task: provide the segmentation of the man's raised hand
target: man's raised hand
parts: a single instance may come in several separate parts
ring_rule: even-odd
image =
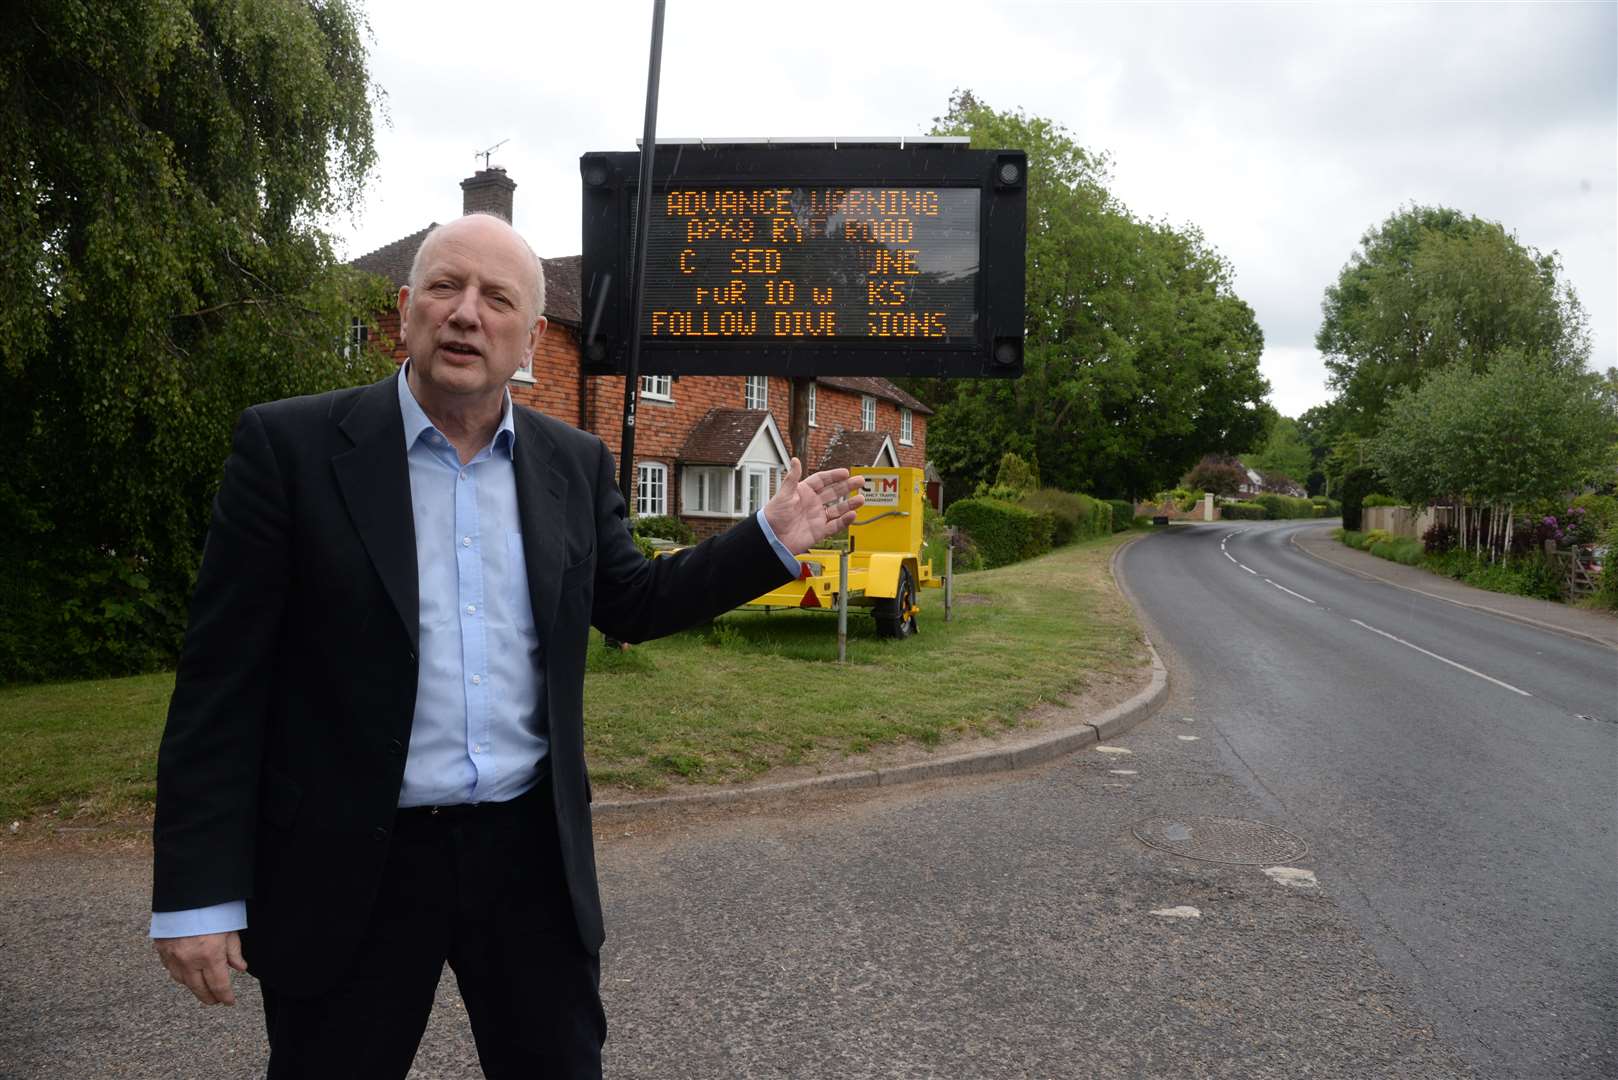
[[[806,551],[825,538],[845,528],[854,521],[856,512],[863,503],[859,478],[851,478],[847,469],[833,469],[816,473],[805,478],[800,460],[794,456],[777,492],[764,507],[764,515],[778,540],[796,555]]]

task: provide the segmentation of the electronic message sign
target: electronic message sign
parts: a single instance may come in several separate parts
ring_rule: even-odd
[[[737,145],[709,147],[659,145],[654,169],[644,302],[640,304],[641,372],[653,374],[1017,376],[1022,370],[1026,167],[1024,154],[926,143],[905,148]],[[627,367],[639,154],[611,153],[584,155],[584,245],[581,310],[586,371],[621,374]]]

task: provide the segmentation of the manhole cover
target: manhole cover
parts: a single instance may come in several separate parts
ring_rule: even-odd
[[[1147,845],[1195,860],[1247,865],[1266,865],[1296,861],[1308,852],[1307,844],[1295,835],[1276,827],[1248,820],[1216,817],[1150,818],[1135,824],[1132,829],[1137,838]]]

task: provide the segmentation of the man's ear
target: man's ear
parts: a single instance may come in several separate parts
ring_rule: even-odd
[[[409,285],[400,287],[396,304],[400,317],[400,336],[404,336],[408,319],[410,290]]]
[[[528,347],[531,355],[548,327],[548,320],[542,315],[537,317],[530,331]]]

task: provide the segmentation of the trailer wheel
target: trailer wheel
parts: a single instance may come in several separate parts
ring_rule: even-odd
[[[896,596],[890,599],[878,599],[874,602],[872,611],[878,636],[888,638],[904,638],[916,633],[916,589],[912,572],[907,566],[901,569]]]

